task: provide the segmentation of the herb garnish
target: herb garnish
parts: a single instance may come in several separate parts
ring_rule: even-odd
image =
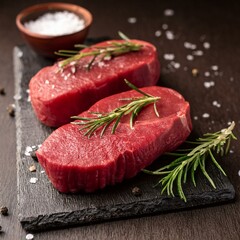
[[[97,47],[98,46],[92,47],[88,47],[92,49],[90,50],[92,51],[85,52],[70,50],[60,50],[54,54],[60,55],[58,56],[68,57],[68,58],[59,62],[58,65],[61,69],[62,68],[71,63],[74,63],[80,59],[88,56],[92,56],[92,58],[88,64],[87,65],[87,70],[90,70],[94,62],[99,55],[102,58],[99,60],[109,59],[126,53],[138,51],[142,48],[142,45],[140,44],[135,43],[129,40],[129,38],[121,32],[119,32],[119,35],[122,40],[124,40],[123,42],[109,41],[109,44],[105,46]],[[80,44],[78,44],[74,46],[81,49],[87,48],[88,46]]]
[[[134,85],[126,80],[125,82],[129,87],[143,95],[142,97],[121,99],[119,100],[124,101],[132,101],[124,105],[115,109],[108,113],[91,112],[96,117],[88,118],[89,117],[74,116],[71,118],[82,121],[78,121],[72,122],[72,124],[84,126],[78,130],[88,130],[83,135],[90,137],[97,129],[102,128],[101,132],[100,137],[102,137],[104,133],[111,123],[115,122],[110,133],[114,134],[117,127],[122,117],[131,113],[130,122],[130,128],[133,128],[133,123],[135,119],[142,109],[146,106],[153,103],[155,113],[158,118],[159,114],[156,107],[156,103],[161,97],[155,97],[151,95],[146,93],[139,89]]]
[[[190,174],[193,183],[196,188],[195,171],[200,167],[201,171],[210,183],[214,189],[216,188],[215,184],[207,172],[205,168],[205,163],[208,156],[218,169],[225,175],[226,174],[214,157],[213,152],[222,156],[228,153],[230,147],[230,143],[232,139],[236,140],[237,139],[232,132],[235,126],[233,121],[230,126],[227,128],[217,132],[204,134],[202,138],[197,139],[196,142],[187,142],[190,144],[197,145],[196,147],[188,149],[181,149],[176,152],[172,153],[166,153],[169,155],[178,156],[175,160],[169,164],[155,171],[143,170],[143,172],[154,175],[165,175],[155,186],[161,184],[163,188],[162,189],[161,193],[166,191],[168,195],[174,197],[174,193],[173,188],[175,182],[177,185],[177,190],[179,195],[182,200],[187,201],[186,197],[183,191],[182,183],[186,183],[187,175]],[[226,147],[224,146],[226,143]]]

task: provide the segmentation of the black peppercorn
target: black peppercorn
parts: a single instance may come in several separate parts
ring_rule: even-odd
[[[16,116],[15,115],[15,104],[10,104],[7,108],[8,114],[12,117]]]
[[[0,87],[0,95],[5,95],[6,93],[5,94],[5,89],[2,87]]]
[[[132,190],[132,194],[135,196],[141,196],[142,194],[142,190],[138,187],[134,187]]]
[[[5,206],[4,206],[0,208],[0,211],[3,216],[7,216],[8,214],[8,208]]]

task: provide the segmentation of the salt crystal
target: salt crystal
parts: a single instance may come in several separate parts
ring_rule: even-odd
[[[71,65],[71,72],[74,74],[76,72],[76,68],[74,64],[72,67]]]
[[[210,72],[206,71],[204,74],[205,77],[209,77],[210,76]]]
[[[198,120],[198,116],[194,116],[194,118],[193,116],[194,120]]]
[[[43,169],[40,173],[42,174],[46,172],[44,171]]]
[[[219,108],[221,107],[221,104],[219,103],[215,100],[212,102],[213,106],[215,106]]]
[[[175,67],[173,68],[179,69],[181,65],[179,65],[181,64],[177,62],[174,62],[171,64]]]
[[[31,178],[30,179],[30,183],[35,184],[37,183],[38,179],[39,178],[33,177]]]
[[[231,153],[231,154],[235,152],[232,150],[230,150],[229,153]]]
[[[210,116],[210,114],[209,113],[205,113],[201,116],[204,118],[209,118]]]
[[[55,85],[52,85],[51,88],[54,89],[55,87]]]
[[[45,80],[45,84],[49,84],[49,80]]]
[[[238,172],[238,176],[240,176],[240,169]]]
[[[167,30],[168,29],[168,25],[166,24],[162,24],[162,28],[163,30]]]
[[[169,40],[173,40],[175,37],[173,32],[168,30],[167,32],[166,30],[166,38]]]
[[[23,56],[23,52],[22,51],[18,51],[17,56],[18,58],[22,58]]]
[[[129,17],[128,20],[129,23],[133,24],[137,22],[137,18],[135,17]]]
[[[30,154],[32,151],[32,147],[31,146],[27,146],[25,150],[25,153],[23,153],[27,156],[30,156]]]
[[[203,46],[205,49],[209,49],[210,47],[210,43],[209,42],[205,42],[204,41]]]
[[[184,42],[184,46],[185,48],[195,50],[197,48],[196,44],[193,44],[189,42]]]
[[[203,55],[203,51],[201,50],[197,50],[193,52],[193,55],[198,56],[202,56]]]
[[[167,54],[163,54],[165,55],[163,56],[165,60],[174,60],[175,56],[174,54],[170,53],[165,53]]]
[[[187,57],[187,60],[191,61],[195,59],[194,58],[192,55],[187,55],[186,59]]]
[[[174,10],[170,9],[166,9],[165,11],[164,9],[164,15],[167,16],[173,16],[174,14]]]
[[[217,71],[219,69],[217,65],[213,65],[212,67],[211,65],[211,69],[214,71]]]
[[[204,82],[204,87],[207,88],[213,87],[215,84],[216,83],[212,81],[206,82],[208,81]]]
[[[29,31],[34,32],[40,34],[51,36],[58,36],[70,34],[77,32],[83,29],[85,25],[83,19],[81,19],[75,14],[71,12],[65,11],[59,11],[61,12],[47,13],[41,16],[34,21],[30,21],[25,23],[24,25]]]
[[[98,66],[101,68],[105,65],[104,62],[100,61],[99,63],[98,61]]]
[[[233,82],[234,80],[234,78],[232,77],[230,77],[230,81]]]
[[[34,239],[34,235],[29,233],[29,234],[26,235],[26,240],[30,240]]]
[[[162,34],[163,33],[159,30],[157,30],[156,29],[155,34],[156,37],[160,37]]]
[[[21,99],[22,98],[20,94],[15,94],[13,97],[13,99],[17,101]]]

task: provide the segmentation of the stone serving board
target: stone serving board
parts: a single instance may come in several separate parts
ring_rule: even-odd
[[[28,99],[28,94],[27,90],[29,81],[36,72],[44,66],[51,64],[51,61],[42,58],[33,53],[27,46],[24,45],[15,47],[13,52],[15,81],[17,149],[18,208],[19,214],[19,219],[24,229],[28,231],[43,231],[56,228],[65,228],[73,226],[81,225],[126,218],[138,217],[146,215],[157,214],[165,212],[222,203],[233,200],[235,195],[235,191],[228,178],[224,176],[209,163],[208,170],[216,185],[216,189],[212,188],[207,181],[201,174],[197,175],[197,189],[190,183],[186,185],[185,192],[187,199],[186,203],[181,200],[177,197],[173,198],[160,194],[161,189],[152,187],[158,179],[157,177],[148,175],[141,173],[133,179],[124,182],[113,187],[108,187],[101,191],[89,194],[82,193],[76,194],[62,194],[54,189],[40,165],[33,160],[31,156],[26,156],[25,152],[27,147],[41,144],[53,130],[43,125],[36,119]],[[136,186],[142,190],[142,196],[134,196],[131,189]],[[37,172],[30,172],[29,167],[34,164],[36,165]],[[38,179],[36,183],[30,183],[30,179],[34,177]]]

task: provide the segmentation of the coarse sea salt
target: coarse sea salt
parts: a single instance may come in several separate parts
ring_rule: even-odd
[[[60,12],[50,13],[46,13],[41,16],[35,20],[32,20],[24,23],[24,25],[29,31],[40,34],[44,35],[53,36],[60,36],[74,33],[79,31],[83,29],[85,25],[84,20],[80,18],[75,14],[71,12],[65,11],[58,11]]]
[[[184,42],[184,47],[187,49],[195,50],[197,48],[196,44],[193,44],[189,42]]]
[[[204,41],[203,46],[205,49],[209,49],[211,45],[210,44],[209,42],[205,42]]]
[[[29,233],[29,234],[26,235],[26,240],[33,240],[34,239],[34,235]]]
[[[156,29],[155,34],[156,37],[160,37],[162,34],[163,33],[159,30],[157,30]]]
[[[211,81],[207,82],[208,81],[204,82],[204,86],[205,88],[209,88],[215,86],[215,82]]]
[[[137,22],[137,18],[135,17],[129,17],[128,19],[128,23],[129,23],[133,24]]]
[[[163,56],[165,60],[174,60],[175,56],[174,54],[170,53],[165,53],[167,54],[163,54],[165,55]]]
[[[167,30],[168,29],[168,25],[166,24],[162,24],[162,28],[163,30]]]
[[[210,75],[210,72],[206,71],[205,73],[204,71],[204,76],[207,77],[211,76]]]
[[[221,104],[219,103],[215,100],[212,102],[213,106],[215,106],[219,108],[221,107]]]
[[[187,60],[191,61],[194,60],[194,56],[192,55],[188,55],[186,56]]]
[[[166,33],[166,38],[169,40],[174,40],[175,38],[175,36],[173,32],[169,30],[167,31],[166,31],[165,35]]]
[[[36,184],[38,180],[39,179],[35,177],[31,177],[33,178],[30,178],[29,182],[33,184]]]
[[[164,15],[167,16],[173,16],[174,14],[174,10],[170,9],[166,9],[165,11],[164,9]]]
[[[240,169],[238,172],[238,176],[240,176]]]
[[[210,114],[209,113],[206,113],[202,114],[202,117],[205,118],[209,118],[210,116]]]

